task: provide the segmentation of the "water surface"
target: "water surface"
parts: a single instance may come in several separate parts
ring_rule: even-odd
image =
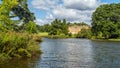
[[[120,68],[120,42],[110,42],[104,41],[106,42],[100,41],[93,41],[86,39],[51,39],[43,38],[44,42],[43,41],[40,45],[43,52],[43,53],[40,58],[33,60],[30,61],[26,60],[18,60],[12,61],[6,64],[0,64],[0,68]]]

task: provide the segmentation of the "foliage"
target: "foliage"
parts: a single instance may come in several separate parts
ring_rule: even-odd
[[[90,26],[84,22],[79,23],[75,22],[76,23],[70,23],[69,21],[68,25],[71,26],[75,25],[82,26]]]
[[[106,4],[102,5],[96,9],[97,10],[93,13],[92,20],[92,29],[93,35],[99,38],[108,38],[106,39],[111,38],[116,38],[120,37],[120,3],[116,4]]]
[[[81,29],[81,31],[75,36],[78,38],[91,38],[91,30],[89,29]]]
[[[2,0],[1,4],[0,5],[0,29],[4,30],[2,31],[11,30],[16,30],[16,31],[20,30],[21,27],[17,26],[18,23],[13,23],[15,22],[11,20],[11,17],[16,17],[16,16],[20,18],[20,20],[18,21],[23,20],[24,23],[22,24],[27,23],[29,23],[29,20],[31,22],[35,20],[35,18],[33,14],[33,13],[30,12],[27,5],[27,0]],[[23,26],[22,28],[24,28]]]
[[[71,23],[69,22],[69,23],[66,21],[66,19],[63,19],[63,20],[58,20],[58,19],[55,19],[53,22],[51,22],[51,24],[45,24],[45,25],[41,25],[41,26],[37,25],[37,27],[41,35],[42,34],[42,36],[44,36],[44,37],[49,37],[49,38],[60,38],[60,37],[63,38],[64,37],[64,38],[67,38],[67,37],[72,37],[72,38],[75,38],[77,36],[70,33],[68,33],[68,27],[73,26],[73,25],[78,25],[78,26],[88,26],[88,27],[91,27],[89,25],[83,22],[80,23]],[[48,33],[48,35],[43,35],[46,32]],[[50,37],[50,36],[52,36]],[[90,31],[90,30],[89,30]],[[49,36],[48,35],[49,35]],[[87,38],[88,38],[88,37]]]
[[[52,24],[47,24],[40,26],[39,25],[37,26],[40,32],[48,32],[49,35],[63,35],[61,34],[66,35],[68,35],[68,26],[66,20],[64,18],[61,22],[61,20],[56,19],[52,22],[50,23]]]
[[[11,22],[9,14],[11,10],[14,6],[18,5],[18,4],[17,0],[3,0],[1,4],[0,5],[0,29],[4,30],[4,31],[8,29],[12,29],[12,24],[14,23]],[[8,6],[9,6],[9,7],[8,8]]]
[[[11,31],[7,32],[8,33],[4,32],[0,33],[0,58],[2,59],[4,57],[11,57],[9,58],[14,57],[29,57],[34,56],[32,55],[36,52],[37,54],[39,52],[40,54],[40,50],[38,46],[38,43],[35,41],[38,39],[33,36],[35,35],[30,35],[27,33],[17,33],[13,31]]]
[[[41,25],[37,25],[38,30],[40,31],[38,32],[50,32],[51,28],[51,25],[47,24],[43,25],[39,26]]]
[[[23,29],[24,27],[24,30],[30,33],[37,33],[37,28],[35,22],[29,21],[28,23],[24,24]]]
[[[8,58],[17,57],[29,57],[33,56],[39,52],[40,54],[40,48],[39,50],[38,42],[41,42],[41,38],[38,36],[34,34],[31,33],[35,33],[37,29],[36,26],[36,24],[31,20],[27,20],[30,22],[26,22],[28,23],[23,25],[26,25],[22,28],[26,28],[22,30],[24,30],[24,33],[21,33],[18,31],[19,29],[16,23],[14,22],[16,21],[11,20],[11,13],[12,13],[19,17],[19,15],[18,15],[14,12],[13,8],[17,8],[15,7],[20,6],[23,8],[23,6],[27,4],[25,4],[24,4],[24,2],[25,1],[25,3],[27,2],[27,0],[24,0],[23,2],[23,0],[2,0],[1,4],[0,5],[0,60]],[[16,12],[22,16],[22,14],[20,13],[23,12],[26,13],[27,10],[25,11],[21,11],[22,10],[16,9]],[[27,18],[32,19],[28,17],[30,16],[26,17],[25,17],[23,13],[23,17],[27,19]],[[30,33],[25,32],[26,30]],[[26,10],[28,7],[26,6]],[[20,12],[18,11],[20,11],[22,12]],[[24,14],[26,15],[28,14]],[[23,22],[25,23],[25,21]]]
[[[11,17],[18,17],[20,19],[18,20],[23,20],[24,23],[28,23],[30,21],[34,21],[35,19],[34,13],[30,12],[30,10],[28,8],[27,0],[16,0],[18,1],[18,5],[12,8],[11,10],[13,13],[12,12]]]
[[[51,32],[50,30],[49,35],[58,35],[63,34],[67,35],[68,33],[68,28],[65,18],[63,21],[56,19],[51,23]]]

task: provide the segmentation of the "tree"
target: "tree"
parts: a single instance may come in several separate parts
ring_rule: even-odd
[[[85,28],[81,29],[81,31],[75,36],[78,38],[91,38],[91,30],[89,29],[83,29]]]
[[[27,4],[27,0],[1,0],[0,9],[0,29],[4,31],[9,30],[18,30],[20,29],[16,27],[18,27],[16,23],[12,20],[10,19],[13,17],[17,17],[15,16],[19,17],[20,20],[23,20],[23,24],[24,22],[23,26],[25,23],[29,23],[31,20],[33,22],[35,19],[34,14],[30,12],[30,10],[28,8]]]
[[[93,14],[92,17],[92,30],[93,36],[94,34],[97,38],[100,34],[101,32],[102,36],[102,37],[107,38],[116,38],[120,37],[120,22],[119,24],[120,20],[120,3],[116,4],[106,4],[99,6]]]
[[[30,12],[30,10],[28,8],[27,0],[1,0],[3,5],[5,2],[7,7],[5,8],[11,8],[7,11],[10,11],[10,16],[11,14],[10,18],[17,17],[18,17],[20,21],[21,19],[24,23],[28,23],[30,21],[34,21],[35,19],[34,13]],[[5,6],[5,5],[4,4],[4,6]],[[15,6],[14,7],[14,5],[15,5]]]
[[[30,21],[34,21],[35,19],[34,13],[30,12],[30,10],[28,8],[27,0],[18,0],[18,3],[20,3],[16,6],[12,8],[13,15],[12,13],[13,16],[10,17],[17,17],[15,16],[19,17],[20,20],[23,20],[24,23],[28,23]]]
[[[23,28],[24,28],[24,30],[28,31],[30,33],[37,33],[37,28],[35,22],[29,21],[29,23],[25,24]]]
[[[8,29],[12,29],[12,26],[11,25],[13,24],[11,20],[10,21],[10,16],[9,15],[11,11],[12,8],[18,5],[18,4],[17,0],[2,0],[2,3],[0,5],[0,26],[1,24],[2,28],[0,28],[5,30]]]
[[[66,19],[63,19],[63,23],[62,21],[61,25],[62,29],[61,27],[62,30],[62,33],[65,33],[63,34],[68,35],[68,27]]]
[[[51,28],[51,25],[47,24],[43,25],[37,25],[38,30],[41,32],[50,32]]]
[[[62,34],[67,35],[68,33],[68,26],[65,19],[63,19],[63,21],[56,19],[51,23],[51,28],[50,26],[51,30],[49,33],[51,35],[61,35]]]

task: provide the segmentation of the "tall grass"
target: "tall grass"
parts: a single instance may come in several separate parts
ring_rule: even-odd
[[[20,57],[18,58],[25,57],[31,57],[36,54],[40,54],[41,53],[40,48],[38,44],[39,44],[38,41],[41,42],[41,38],[38,36],[33,34],[23,33],[18,33],[13,31],[10,31],[6,32],[0,32],[0,58],[1,60],[6,59],[13,57]]]

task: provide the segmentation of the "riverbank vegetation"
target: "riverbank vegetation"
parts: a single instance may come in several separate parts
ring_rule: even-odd
[[[41,53],[39,45],[38,41],[39,42],[41,42],[42,41],[40,36],[35,32],[37,32],[37,28],[35,22],[34,23],[35,18],[33,13],[30,12],[28,7],[27,5],[27,1],[25,0],[2,0],[0,4],[0,58],[1,62],[6,59],[10,59],[14,57],[22,58],[23,57],[31,57]],[[13,17],[17,17],[20,19],[18,20],[14,20],[11,18],[17,19]],[[22,20],[22,24],[21,23]],[[20,23],[21,25],[19,25]]]

